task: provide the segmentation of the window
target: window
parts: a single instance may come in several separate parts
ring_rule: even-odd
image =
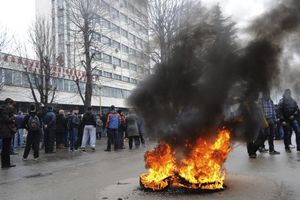
[[[134,49],[130,48],[129,49],[129,54],[135,56],[136,55],[136,51]]]
[[[126,38],[128,38],[128,32],[126,30],[122,29],[121,30],[121,35]]]
[[[120,43],[114,40],[113,39],[112,45],[113,47],[119,50],[120,50],[120,45],[121,47]]]
[[[102,0],[101,1],[101,7],[102,7],[104,11],[109,12],[110,11],[109,8],[110,8],[109,4]]]
[[[122,49],[121,47],[122,52],[127,53],[128,55],[129,51],[129,47],[125,45],[122,44]]]
[[[134,27],[135,26],[135,22],[130,18],[128,18],[128,25]]]
[[[13,85],[20,86],[22,86],[22,76],[21,72],[17,71],[13,71],[13,82],[12,80]]]
[[[136,84],[139,82],[135,79],[131,79],[131,83]]]
[[[121,13],[120,14],[120,18],[122,22],[127,23],[128,23],[128,18],[125,14]]]
[[[113,74],[113,78],[117,80],[122,80],[122,79],[121,75],[115,74]]]
[[[143,67],[139,66],[138,65],[137,70],[139,73],[143,73],[144,70]]]
[[[120,0],[120,7],[123,8],[127,8],[128,3],[127,0]]]
[[[95,40],[100,42],[101,40],[101,35],[98,33],[94,32],[93,35],[93,37]]]
[[[143,43],[142,39],[141,39],[137,37],[136,38],[136,42],[138,47],[142,49],[143,47]]]
[[[129,63],[126,61],[122,61],[122,67],[125,68],[129,69]]]
[[[104,71],[103,72],[103,76],[108,78],[112,78],[112,73],[111,73]]]
[[[129,41],[133,42],[134,44],[135,40],[135,36],[133,34],[129,33],[128,36]]]
[[[5,84],[11,85],[12,83],[12,70],[5,69]]]
[[[56,81],[57,90],[62,91],[64,90],[64,83],[63,79],[58,78]]]
[[[125,76],[124,77],[123,75],[122,80],[126,82],[130,82],[130,78]]]
[[[23,87],[29,87],[30,86],[28,80],[27,73],[23,72],[22,73],[22,83]],[[1,78],[0,81],[1,83]]]
[[[70,81],[70,92],[74,92],[73,93],[77,92],[77,86],[75,82],[74,81]]]
[[[130,69],[134,71],[137,71],[137,65],[130,63]]]
[[[136,50],[136,55],[137,57],[142,59],[143,58],[143,54],[141,52],[137,51]]]
[[[101,60],[102,59],[102,55],[101,52],[97,51],[93,52],[95,53],[95,57],[94,55],[95,60]]]
[[[112,64],[117,66],[121,66],[121,60],[117,58],[113,57],[113,59]]]
[[[112,23],[111,22],[111,27],[112,31],[116,32],[116,33],[120,34],[120,27]]]
[[[102,76],[102,71],[97,69],[95,71],[94,69],[93,75],[97,75]]]
[[[106,45],[111,46],[111,39],[103,35],[102,34],[101,41],[102,43]]]
[[[71,81],[69,80],[64,79],[63,82],[64,80],[64,90],[65,92],[69,92],[70,90]]]
[[[102,55],[103,62],[111,64],[112,63],[112,59],[111,56],[104,53]]]
[[[114,19],[118,19],[119,18],[119,14],[118,10],[114,9],[116,8],[111,8],[110,13],[111,17]]]
[[[129,3],[128,2],[128,7],[129,11],[133,14],[135,13],[135,9],[133,5]]]
[[[103,18],[101,18],[101,26],[105,28],[110,29],[110,22],[107,20]]]

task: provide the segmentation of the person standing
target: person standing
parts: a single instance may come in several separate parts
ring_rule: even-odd
[[[265,131],[265,141],[268,137],[269,150],[269,154],[273,155],[280,154],[280,152],[276,151],[274,148],[274,141],[276,125],[276,121],[277,121],[276,117],[276,113],[274,104],[271,98],[270,99],[270,94],[269,92],[265,92],[264,91],[263,96],[260,100],[260,105],[263,111],[264,116],[267,121],[269,126],[262,131]]]
[[[59,112],[57,116],[56,125],[55,135],[56,139],[56,148],[59,149],[64,149],[64,136],[67,128],[67,124],[65,116],[64,110],[59,110]]]
[[[127,132],[129,140],[129,149],[132,149],[133,143],[134,140],[135,147],[138,148],[140,145],[140,141],[138,125],[138,119],[137,115],[130,110],[129,113],[130,114],[126,117],[127,127]]]
[[[0,106],[0,136],[2,139],[1,163],[1,165],[2,169],[14,167],[17,165],[11,164],[10,157],[10,150],[12,138],[16,132],[17,129],[15,125],[14,115],[14,111],[15,103],[12,99],[8,98],[4,100],[5,105]]]
[[[86,147],[89,139],[90,142],[90,145],[92,150],[95,151],[96,141],[96,119],[93,113],[92,112],[92,107],[88,107],[88,108],[82,119],[82,124],[84,128],[82,142],[81,149],[82,151],[86,151]]]
[[[144,138],[145,128],[144,120],[143,118],[139,116],[137,121],[139,136],[140,140],[143,145],[144,146],[145,146],[145,142]]]
[[[297,151],[299,151],[300,153],[300,127],[296,117],[299,111],[298,105],[297,105],[296,101],[292,98],[290,89],[286,89],[284,92],[283,97],[279,102],[278,107],[279,114],[280,116],[280,120],[284,130],[284,143],[286,152],[290,153],[291,151],[290,147],[292,130],[294,130],[296,137]]]
[[[72,112],[71,121],[70,134],[69,138],[70,136],[70,150],[73,151],[78,149],[78,131],[80,124],[80,120],[78,116],[79,109],[78,111],[78,109],[74,109]]]
[[[117,148],[122,149],[126,148],[124,146],[124,139],[127,134],[126,133],[127,129],[126,118],[124,115],[123,111],[122,110],[118,110],[118,112],[120,116],[121,120],[118,132],[119,143],[118,141],[119,147]]]
[[[39,156],[39,146],[41,130],[41,122],[38,116],[36,111],[36,107],[33,105],[31,105],[29,114],[25,116],[23,126],[28,132],[26,142],[26,144],[23,156],[23,160],[26,161],[30,152],[30,149],[33,148],[34,152],[34,160],[38,160]]]
[[[101,119],[101,115],[99,115],[101,114],[97,115],[96,120],[96,135],[98,140],[101,140],[102,131],[103,123]]]
[[[17,133],[15,134],[14,143],[14,148],[18,147],[19,146],[24,146],[24,131],[23,124],[24,116],[22,112],[20,111],[19,111],[17,116],[15,118],[17,130]]]
[[[118,130],[120,126],[121,120],[120,114],[116,112],[114,104],[113,106],[112,104],[110,112],[108,113],[106,125],[107,131],[107,137],[108,135],[107,144],[107,149],[106,147],[105,151],[111,151],[111,146],[113,142],[114,144],[114,150],[118,150],[119,145]]]
[[[54,112],[53,113],[53,109],[50,105],[47,109],[47,113],[45,115],[43,120],[44,124],[44,134],[45,152],[46,154],[50,153],[54,153],[54,137],[56,126],[56,116]]]

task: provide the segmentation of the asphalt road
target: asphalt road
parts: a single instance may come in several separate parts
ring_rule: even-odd
[[[99,192],[120,183],[124,180],[138,178],[141,173],[145,172],[143,156],[146,150],[153,147],[154,144],[132,150],[127,149],[116,152],[104,152],[104,141],[100,141],[95,152],[87,151],[86,153],[80,152],[69,152],[66,150],[60,150],[56,154],[46,155],[41,151],[41,159],[37,162],[30,159],[26,162],[21,160],[21,153],[17,156],[12,156],[13,161],[18,167],[5,170],[0,170],[0,200],[51,200],[55,199],[64,200],[86,200],[105,199],[105,197],[99,197]],[[300,154],[294,150],[290,155],[284,152],[282,141],[276,141],[275,145],[277,150],[281,151],[281,155],[258,154],[257,159],[249,159],[246,153],[245,146],[239,143],[233,144],[233,149],[225,165],[229,175],[251,177],[251,180],[266,180],[266,183],[270,182],[275,185],[277,189],[270,194],[274,200],[300,200]],[[250,189],[248,193],[255,196],[255,191]],[[256,195],[261,198],[261,194]],[[268,197],[268,190],[266,194]]]

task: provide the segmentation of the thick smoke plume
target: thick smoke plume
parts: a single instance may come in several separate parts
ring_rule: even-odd
[[[188,140],[192,141],[199,136],[213,136],[218,128],[226,124],[226,114],[223,110],[233,104],[242,103],[248,100],[257,98],[259,92],[269,90],[278,79],[279,69],[279,60],[281,53],[281,47],[284,37],[298,29],[300,22],[300,0],[286,0],[275,8],[252,23],[247,31],[255,35],[255,39],[242,49],[238,49],[228,41],[218,28],[203,22],[178,34],[177,41],[170,59],[157,67],[155,74],[141,84],[133,93],[129,99],[130,104],[143,116],[149,129],[148,134],[173,142],[179,147]],[[250,114],[241,129],[245,137],[249,139],[254,136],[257,124]]]

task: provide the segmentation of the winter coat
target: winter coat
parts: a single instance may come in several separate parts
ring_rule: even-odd
[[[144,119],[141,117],[139,117],[137,122],[139,134],[141,134],[141,135],[145,133],[145,128]]]
[[[22,115],[18,115],[15,117],[16,125],[17,129],[22,129],[23,128],[23,124],[24,118],[26,116]]]
[[[129,114],[126,118],[127,125],[127,129],[128,137],[135,136],[139,136],[138,127],[137,123],[138,119],[137,115],[133,114]]]
[[[15,133],[10,127],[15,127],[15,122],[13,114],[13,109],[8,107],[9,106],[3,105],[5,106],[1,106],[0,109],[1,116],[0,117],[0,138],[8,138],[12,137]]]
[[[61,114],[60,113],[57,117],[56,124],[56,132],[65,132],[67,127],[67,124],[65,116]]]
[[[96,119],[94,115],[91,111],[87,111],[84,115],[82,121],[83,126],[90,125],[92,125],[96,127]]]
[[[296,117],[298,109],[299,109],[297,104],[295,100],[292,98],[282,98],[279,102],[278,106],[278,110],[281,121],[285,121],[289,120],[289,117],[293,115]]]
[[[47,129],[52,129],[52,130],[56,129],[56,116],[54,112],[52,111],[48,111],[45,115],[43,119],[44,126],[45,125],[47,125]]]

